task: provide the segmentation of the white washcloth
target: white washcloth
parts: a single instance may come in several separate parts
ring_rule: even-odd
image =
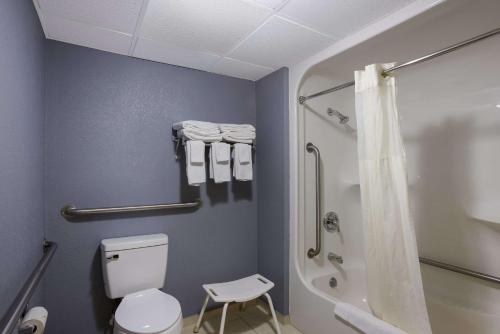
[[[378,318],[367,312],[347,303],[337,302],[335,306],[335,314],[340,318],[349,323],[364,333],[371,334],[409,334],[404,331]]]
[[[205,144],[201,141],[196,141],[190,140],[185,143],[186,161],[186,172],[188,180],[188,184],[194,186],[198,186],[206,181],[206,176],[204,154]],[[198,152],[202,152],[203,158],[201,162],[196,162],[190,161],[192,157],[200,153]]]
[[[230,146],[229,144],[219,143],[212,143],[212,147],[215,151],[215,158],[217,163],[221,163],[230,162]]]
[[[240,135],[239,133],[235,132],[226,132],[222,133],[222,138],[227,141],[229,142],[242,143],[251,144],[255,138],[255,133],[251,134],[244,134]]]
[[[221,134],[217,134],[209,135],[211,134],[201,135],[197,132],[193,131],[189,129],[183,129],[178,131],[178,135],[181,136],[185,137],[186,139],[193,140],[209,142],[213,142],[220,141],[223,139]]]
[[[189,145],[189,151],[190,157],[189,162],[190,160],[191,165],[197,165],[204,164],[205,162],[205,146],[204,142],[200,141],[188,141]]]
[[[239,150],[239,163],[242,164],[248,164],[252,162],[252,157],[251,146],[246,144],[235,144],[235,146],[237,146]]]
[[[243,181],[247,181],[252,180],[253,176],[253,171],[251,155],[251,147],[250,145],[238,143],[234,145],[233,155],[234,157],[233,176],[238,180]],[[249,159],[247,158],[249,154]]]
[[[228,182],[231,180],[230,161],[230,145],[225,143],[212,143],[210,149],[210,176],[214,181],[216,183]]]
[[[186,120],[188,121],[184,121],[178,122],[173,124],[172,127],[174,130],[180,130],[184,128],[190,128],[202,130],[210,130],[217,129],[219,128],[217,124],[209,122],[198,121],[190,120]]]
[[[255,128],[253,125],[247,124],[219,124],[219,129],[220,127],[221,132],[234,131],[246,131],[255,132]]]

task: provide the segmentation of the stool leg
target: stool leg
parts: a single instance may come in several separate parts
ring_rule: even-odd
[[[272,300],[269,294],[265,292],[265,296],[267,299],[273,318],[277,333],[277,334],[281,334],[280,326],[278,321],[272,301]]]
[[[229,303],[225,303],[223,309],[221,323],[220,327],[219,334],[223,334],[224,331],[225,321],[227,310]]]
[[[203,316],[209,301],[209,296],[208,293],[206,297],[200,313],[196,324],[193,330],[194,333],[198,333],[202,320]]]

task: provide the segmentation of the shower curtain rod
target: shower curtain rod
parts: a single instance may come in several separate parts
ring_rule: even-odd
[[[500,28],[498,28],[476,36],[461,42],[452,45],[419,58],[397,65],[386,70],[382,72],[382,75],[386,75],[397,70],[412,66],[446,54],[457,50],[480,41],[498,34],[500,34]],[[355,85],[355,81],[351,81],[307,96],[299,96],[298,101],[301,104],[310,99],[314,98],[353,86]]]

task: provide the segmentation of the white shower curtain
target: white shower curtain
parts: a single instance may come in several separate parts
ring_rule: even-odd
[[[363,222],[365,254],[367,269],[368,301],[375,315],[411,334],[426,334],[431,332],[424,296],[414,229],[409,209],[406,158],[400,131],[396,101],[396,89],[394,77],[382,77],[381,72],[394,64],[373,64],[365,67],[364,71],[355,71],[356,112],[358,129],[358,150]]]

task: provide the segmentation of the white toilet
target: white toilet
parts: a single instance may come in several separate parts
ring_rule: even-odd
[[[164,284],[166,274],[168,247],[168,237],[164,234],[147,235],[108,239],[102,240],[101,244],[102,264],[106,294],[110,299],[123,298],[115,313],[113,334],[180,334],[182,327],[182,314],[180,304],[174,297],[159,290]]]

